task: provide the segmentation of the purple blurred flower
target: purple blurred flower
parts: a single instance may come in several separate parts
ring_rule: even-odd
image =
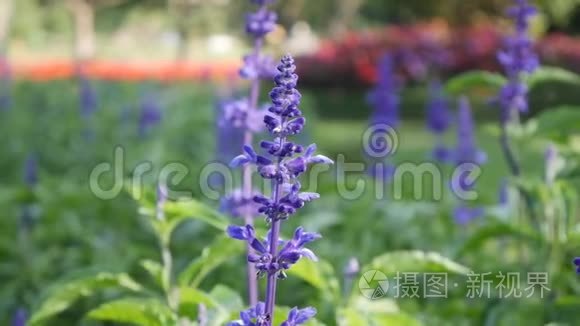
[[[262,195],[257,191],[255,191],[246,197],[241,189],[236,189],[232,191],[221,200],[220,207],[220,211],[228,213],[231,216],[235,218],[239,218],[247,215],[251,216],[255,216],[259,215],[258,210],[259,212],[260,205],[254,201],[254,197]]]
[[[573,263],[576,267],[576,271],[579,275],[580,273],[580,257],[576,257],[573,261]]]
[[[156,97],[152,94],[146,94],[141,100],[139,107],[140,107],[139,126],[139,135],[144,136],[154,127],[162,120],[162,109]]]
[[[37,158],[35,154],[29,154],[26,159],[24,165],[24,173],[23,178],[26,185],[30,187],[34,187],[37,184],[38,180],[38,163]]]
[[[91,81],[82,74],[80,74],[78,78],[79,86],[79,104],[82,118],[88,118],[96,112],[98,104],[97,101],[97,94],[95,89]]]
[[[394,61],[391,54],[386,54],[380,61],[378,67],[378,81],[375,87],[368,95],[368,100],[374,109],[370,120],[370,124],[373,125],[385,124],[395,129],[399,124],[399,104],[400,102],[398,94],[399,88],[399,84],[396,79],[394,69]]]
[[[436,81],[430,84],[429,101],[427,105],[427,126],[430,131],[437,135],[444,134],[450,127],[452,118],[449,109],[449,102],[445,96],[440,82]]]
[[[259,110],[250,108],[250,104],[248,98],[242,98],[242,99],[226,101],[222,103],[222,116],[220,120],[220,127],[227,128],[235,128],[240,129],[243,131],[249,131],[253,133],[261,132],[264,126],[263,121],[267,110],[259,109]]]
[[[307,307],[303,309],[299,309],[295,307],[290,310],[287,320],[283,322],[280,326],[294,326],[303,324],[315,316],[317,312],[315,308],[311,307]]]
[[[451,151],[443,144],[443,134],[449,129],[451,122],[451,114],[449,110],[449,103],[444,94],[440,83],[438,81],[432,83],[430,87],[430,98],[427,107],[427,126],[430,131],[435,134],[435,146],[431,155],[436,161],[443,162],[448,162],[451,156]]]
[[[455,220],[457,224],[463,225],[467,224],[473,220],[484,215],[485,212],[483,208],[479,207],[469,207],[462,204],[454,209],[453,215]]]
[[[244,64],[240,70],[240,76],[245,79],[249,80],[260,79],[270,79],[274,77],[276,73],[276,66],[274,60],[271,56],[260,54],[251,54],[245,56],[243,60]]]
[[[453,154],[455,163],[459,165],[463,163],[471,163],[480,165],[485,163],[487,159],[486,153],[477,148],[475,138],[475,127],[469,102],[466,97],[462,97],[459,101],[457,124],[457,144]]]
[[[346,265],[344,267],[343,272],[344,276],[348,278],[352,278],[356,276],[360,271],[360,264],[357,258],[355,257],[351,257],[348,261]]]
[[[19,308],[14,315],[12,321],[12,326],[26,326],[28,318],[28,315],[25,309]]]
[[[246,17],[246,32],[251,35],[257,38],[261,38],[275,29],[277,20],[277,13],[267,10],[263,5],[259,10],[253,13],[248,13]]]
[[[167,201],[168,197],[168,189],[166,185],[160,182],[157,187],[156,192],[156,218],[159,220],[164,220],[165,216],[164,207]]]
[[[501,181],[498,193],[498,197],[499,205],[502,206],[508,206],[509,204],[509,185],[508,181],[504,179],[504,180]]]
[[[506,37],[504,41],[504,48],[497,53],[498,60],[503,67],[508,80],[507,84],[503,86],[498,96],[495,100],[500,106],[502,111],[501,116],[501,122],[505,124],[510,120],[513,109],[517,112],[528,112],[528,89],[521,77],[523,73],[532,73],[539,67],[539,60],[537,54],[535,53],[532,39],[528,36],[529,19],[537,13],[536,8],[528,3],[527,0],[515,0],[515,5],[508,9],[507,15],[514,20],[515,28],[514,34]]]

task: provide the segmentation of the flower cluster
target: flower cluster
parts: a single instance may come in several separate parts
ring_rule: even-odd
[[[508,16],[514,20],[515,24],[515,33],[505,38],[504,43],[504,49],[499,52],[497,56],[500,63],[503,67],[508,79],[508,83],[502,87],[496,100],[499,104],[501,108],[501,121],[504,123],[508,122],[515,109],[518,112],[528,112],[528,88],[521,78],[522,74],[527,73],[532,73],[539,65],[539,60],[534,50],[533,42],[528,34],[529,19],[537,13],[536,8],[528,3],[527,0],[515,0],[516,4],[507,11]]]
[[[576,271],[579,275],[580,273],[580,257],[576,257],[573,261],[573,262],[576,267]]]
[[[259,302],[256,306],[250,308],[240,313],[240,319],[227,324],[227,326],[267,326],[271,325],[271,321],[265,310],[265,305],[263,302]],[[295,307],[290,310],[287,320],[283,322],[280,326],[295,326],[304,324],[306,322],[316,314],[316,309],[309,307],[302,309]]]
[[[252,226],[230,226],[227,230],[228,235],[235,239],[246,241],[253,250],[248,255],[247,260],[254,265],[259,276],[267,276],[268,280],[265,308],[260,304],[241,314],[242,319],[230,325],[268,325],[274,309],[276,280],[286,278],[285,271],[303,257],[316,260],[315,254],[304,246],[321,237],[319,234],[306,232],[301,227],[297,228],[290,240],[284,241],[280,239],[280,223],[292,215],[307,202],[319,198],[318,193],[302,192],[298,177],[307,170],[309,164],[332,164],[331,160],[322,155],[315,155],[316,146],[313,144],[305,148],[301,145],[289,141],[288,137],[300,133],[304,127],[305,120],[299,107],[301,96],[296,88],[298,77],[295,73],[296,68],[293,58],[288,55],[283,57],[277,68],[278,72],[274,79],[276,85],[270,93],[272,104],[268,109],[269,114],[264,116],[264,123],[273,140],[264,140],[259,145],[266,154],[260,155],[249,145],[244,146],[244,153],[233,159],[231,163],[232,168],[251,164],[256,166],[260,176],[272,182],[272,193],[270,197],[255,195],[254,202],[259,205],[258,212],[264,215],[271,227],[265,240],[258,239]],[[299,325],[314,315],[314,309],[308,308],[304,310],[292,310],[287,321],[283,325]]]
[[[441,85],[439,82],[432,82],[430,89],[430,98],[427,107],[427,127],[436,136],[436,144],[434,150],[433,148],[432,157],[436,160],[442,162],[446,162],[449,160],[450,152],[443,143],[443,136],[447,131],[452,123],[451,114],[449,110],[449,103],[443,93]]]

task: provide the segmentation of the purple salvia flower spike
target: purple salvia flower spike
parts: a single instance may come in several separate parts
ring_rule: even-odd
[[[400,86],[396,79],[394,69],[394,61],[391,54],[386,54],[379,63],[378,69],[379,77],[377,85],[369,94],[368,99],[373,108],[370,125],[385,124],[393,128],[397,127],[399,124],[399,101],[398,91]]]
[[[436,81],[431,84],[430,89],[430,98],[427,107],[427,128],[435,135],[436,143],[431,155],[436,161],[443,162],[448,162],[450,158],[450,151],[443,143],[443,136],[449,128],[452,120],[448,101],[445,97],[440,82]]]
[[[515,5],[508,9],[507,15],[514,20],[515,26],[514,33],[504,39],[504,47],[497,55],[498,60],[503,67],[506,75],[509,81],[503,86],[494,102],[500,105],[501,113],[501,121],[503,125],[509,122],[513,115],[518,112],[528,112],[528,88],[522,79],[522,75],[532,73],[536,70],[539,65],[539,60],[537,55],[534,51],[533,41],[528,34],[529,25],[529,21],[531,17],[537,14],[536,8],[528,3],[527,0],[515,0]]]
[[[469,102],[466,97],[462,97],[459,101],[457,124],[457,143],[454,155],[454,160],[457,165],[464,163],[473,163],[479,165],[484,164],[487,159],[486,153],[476,147],[475,132],[475,126]]]
[[[156,98],[155,94],[147,94],[142,97],[140,104],[139,129],[139,135],[143,137],[155,126],[161,122],[162,118],[162,109]]]
[[[249,147],[244,147],[245,154],[235,159],[235,161],[255,164],[263,178],[272,180],[273,187],[271,199],[261,195],[254,196],[255,202],[260,205],[259,212],[266,216],[266,220],[270,225],[267,240],[263,242],[253,237],[246,236],[240,226],[229,227],[227,231],[231,237],[246,241],[256,251],[248,254],[248,261],[254,263],[259,275],[267,276],[267,287],[265,307],[265,316],[268,320],[273,316],[277,280],[286,278],[286,271],[302,257],[316,260],[314,253],[303,246],[321,237],[319,234],[306,232],[301,227],[297,228],[292,239],[284,242],[280,239],[280,223],[291,216],[308,201],[318,198],[317,193],[300,193],[301,186],[297,178],[306,171],[308,164],[319,162],[332,162],[327,157],[314,155],[317,146],[311,144],[304,153],[303,147],[290,142],[287,138],[298,133],[303,129],[305,121],[299,108],[300,100],[299,92],[295,89],[298,77],[295,73],[296,68],[292,56],[284,56],[277,68],[279,72],[274,79],[276,85],[270,94],[272,105],[269,109],[271,115],[264,116],[264,122],[274,140],[261,142],[259,146],[269,154],[272,159],[260,156]],[[289,325],[298,325],[310,318],[311,310],[307,309],[288,320]],[[248,324],[248,315],[240,316],[244,326]],[[233,325],[240,325],[237,320]],[[282,249],[278,250],[281,244]]]
[[[78,80],[79,84],[79,104],[82,118],[88,118],[94,114],[97,109],[98,104],[97,101],[97,95],[93,85],[91,81],[85,75],[81,73]]]

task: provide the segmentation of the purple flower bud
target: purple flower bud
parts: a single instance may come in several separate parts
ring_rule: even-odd
[[[509,204],[509,186],[508,182],[505,179],[501,182],[498,194],[498,199],[500,207],[501,206],[508,206]]]

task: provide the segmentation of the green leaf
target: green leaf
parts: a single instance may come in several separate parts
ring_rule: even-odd
[[[152,224],[154,228],[164,243],[168,243],[172,233],[180,224],[188,220],[197,220],[207,224],[221,231],[225,230],[229,224],[228,218],[202,203],[193,199],[182,199],[182,200],[166,202],[164,206],[165,220],[159,220],[155,218],[155,208],[141,207],[140,212],[145,215],[149,216]]]
[[[567,143],[570,136],[576,134],[580,133],[580,106],[561,106],[547,109],[542,112],[537,119],[538,120],[537,135],[541,137],[546,137],[553,141],[563,143]]]
[[[89,312],[87,316],[92,319],[98,320],[132,324],[143,326],[168,326],[177,324],[177,317],[168,306],[157,300],[153,299],[131,298],[124,298],[114,301],[105,303]]]
[[[165,290],[169,289],[169,284],[165,280],[169,279],[163,275],[164,271],[163,266],[159,262],[147,259],[141,261],[141,265],[149,274],[153,279],[158,286]]]
[[[497,92],[507,81],[502,75],[485,71],[471,71],[469,72],[463,73],[456,76],[447,81],[445,85],[445,91],[452,95],[461,95],[474,90],[487,90],[493,93]]]
[[[93,295],[96,291],[112,288],[117,288],[137,292],[142,290],[142,286],[129,277],[127,274],[113,274],[104,272],[96,275],[74,280],[64,284],[57,284],[51,288],[47,297],[42,303],[39,309],[31,316],[30,325],[35,325],[45,321],[51,318],[72,306],[78,299]]]
[[[178,277],[180,286],[188,286],[197,287],[208,274],[223,263],[243,253],[245,249],[242,243],[234,240],[224,235],[216,238],[210,246],[204,248],[200,257],[194,259]]]
[[[318,289],[322,295],[324,297],[335,303],[339,302],[341,295],[340,288],[340,284],[331,265],[327,262],[322,260],[315,262],[308,259],[301,259],[297,264],[293,265],[291,269],[287,270],[289,275],[293,275],[300,278]]]
[[[425,252],[424,251],[396,251],[383,254],[373,259],[371,263],[361,270],[364,272],[367,271],[376,270],[380,271],[388,277],[394,276],[399,272],[432,273],[437,272],[443,272],[460,274],[465,275],[469,273],[470,269],[451,260],[435,252]]]
[[[199,309],[199,305],[202,304],[208,309],[222,309],[219,304],[211,295],[201,290],[190,287],[181,287],[179,290],[179,312],[180,316],[186,316],[191,317],[196,316]]]
[[[540,236],[532,230],[526,228],[522,226],[517,227],[506,223],[497,222],[480,227],[473,235],[471,235],[459,249],[456,257],[460,257],[482,246],[486,241],[500,237],[512,237],[527,240],[541,240]]]
[[[580,85],[580,75],[565,69],[557,67],[542,66],[540,67],[530,75],[527,76],[526,79],[528,86],[531,89],[541,83],[554,82],[568,83]]]
[[[243,300],[237,292],[223,285],[216,285],[209,294],[213,301],[220,304],[214,309],[208,309],[208,320],[210,321],[210,325],[220,326],[231,320],[236,318],[244,307]]]

